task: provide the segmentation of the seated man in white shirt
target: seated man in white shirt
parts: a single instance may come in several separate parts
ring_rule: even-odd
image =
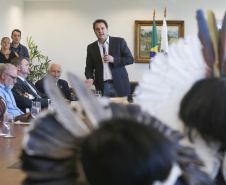
[[[11,64],[5,64],[0,66],[0,96],[5,100],[7,104],[7,109],[5,110],[9,113],[14,115],[15,117],[21,115],[25,113],[23,112],[18,108],[11,90],[16,82],[17,82],[17,70],[15,66]]]
[[[18,77],[17,82],[12,90],[14,96],[18,107],[22,110],[24,110],[26,113],[29,112],[32,105],[32,101],[37,101],[41,102],[41,107],[43,108],[48,107],[48,97],[44,94],[38,91],[38,90],[32,82],[26,79],[26,78],[30,73],[30,69],[29,62],[23,57],[16,57],[10,62],[17,67],[17,73]]]

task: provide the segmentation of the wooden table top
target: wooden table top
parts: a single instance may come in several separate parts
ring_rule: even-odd
[[[25,173],[20,169],[7,168],[10,166],[18,162],[20,157],[21,151],[22,142],[24,134],[24,129],[28,126],[26,125],[19,125],[15,124],[10,130],[11,134],[15,136],[15,138],[11,139],[7,139],[2,137],[1,135],[0,140],[0,184],[3,185],[20,185],[25,177]],[[0,121],[0,129],[1,127],[3,133],[7,133],[7,129]]]

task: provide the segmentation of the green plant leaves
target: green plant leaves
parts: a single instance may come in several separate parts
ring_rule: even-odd
[[[30,70],[30,74],[27,78],[34,83],[35,82],[40,79],[43,78],[46,73],[48,66],[51,60],[49,60],[48,56],[45,56],[40,53],[42,52],[38,50],[38,46],[36,45],[32,39],[32,37],[27,37],[27,42],[29,50],[30,58],[30,65],[31,69]]]

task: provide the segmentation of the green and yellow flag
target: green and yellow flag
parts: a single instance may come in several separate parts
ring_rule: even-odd
[[[155,18],[154,18],[152,30],[151,44],[150,55],[150,61],[151,63],[151,59],[157,54],[158,50],[158,42],[157,31],[156,27]]]

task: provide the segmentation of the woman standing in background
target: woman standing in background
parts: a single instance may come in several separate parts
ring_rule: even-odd
[[[10,44],[10,39],[7,37],[3,37],[1,41],[0,59],[0,63],[11,63],[11,60],[16,57],[18,57],[18,54],[16,52],[12,51],[9,50]]]

